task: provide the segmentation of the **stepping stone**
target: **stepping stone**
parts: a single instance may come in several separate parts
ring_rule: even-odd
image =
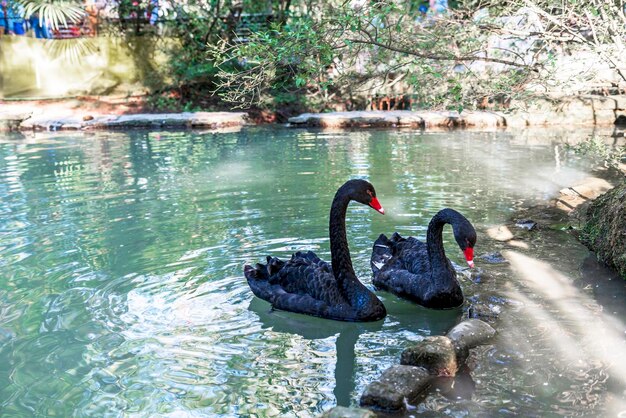
[[[412,404],[419,403],[420,399],[427,394],[432,377],[425,368],[403,365],[394,365],[383,372],[379,380],[369,384],[362,395],[360,401],[361,406],[390,411],[404,411],[407,403]]]

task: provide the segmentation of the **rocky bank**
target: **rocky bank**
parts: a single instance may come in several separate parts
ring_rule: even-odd
[[[619,272],[626,281],[626,180],[614,188],[594,200],[587,209],[585,218],[586,222],[580,234],[581,241],[590,249],[596,253],[599,259]]]

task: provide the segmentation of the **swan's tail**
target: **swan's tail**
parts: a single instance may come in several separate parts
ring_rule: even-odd
[[[392,250],[392,242],[382,233],[374,243],[372,252],[371,263],[371,267],[374,275],[377,275],[380,270],[387,262],[393,255]]]
[[[267,256],[267,264],[257,263],[255,267],[248,265],[244,265],[244,275],[248,281],[253,280],[263,280],[267,281],[272,275],[276,273],[282,268],[285,263],[277,258],[273,257]]]
[[[371,267],[375,277],[385,265],[388,268],[400,261],[393,257],[396,252],[396,246],[407,239],[401,237],[397,232],[394,232],[390,239],[385,236],[387,235],[381,234],[374,244],[371,259]]]
[[[285,263],[277,258],[267,256],[267,264],[257,263],[254,267],[250,265],[244,265],[244,274],[251,289],[255,295],[262,299],[272,302],[272,276],[278,272],[282,268]]]

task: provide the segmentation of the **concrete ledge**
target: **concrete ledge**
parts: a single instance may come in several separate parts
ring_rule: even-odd
[[[579,96],[570,96],[557,95],[531,98],[524,101],[513,100],[505,111],[464,111],[460,113],[447,111],[360,111],[325,113],[307,113],[288,119],[291,126],[317,127],[330,128],[405,127],[427,129],[471,128],[490,129],[497,129],[505,127],[548,126],[613,126],[626,119],[626,96],[595,96],[591,95]]]
[[[289,119],[290,126],[337,128],[366,127],[395,127],[428,128],[480,127],[495,128],[506,126],[504,117],[494,112],[463,112],[462,116],[455,112],[419,111],[353,111],[351,112],[317,113],[306,113]]]
[[[67,130],[106,130],[144,128],[179,129],[194,128],[217,129],[236,126],[242,126],[248,124],[248,114],[243,112],[191,112],[160,114],[102,115],[77,115],[75,111],[70,114],[37,114],[21,120],[17,129],[22,130],[48,131]]]

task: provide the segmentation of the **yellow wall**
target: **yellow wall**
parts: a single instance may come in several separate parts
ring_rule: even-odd
[[[127,94],[142,91],[151,86],[157,86],[167,81],[162,78],[162,69],[167,61],[167,49],[174,47],[176,43],[170,39],[158,39],[148,36],[125,39],[110,37],[84,38],[65,40],[45,40],[22,36],[0,36],[0,98],[56,97],[78,95]]]

